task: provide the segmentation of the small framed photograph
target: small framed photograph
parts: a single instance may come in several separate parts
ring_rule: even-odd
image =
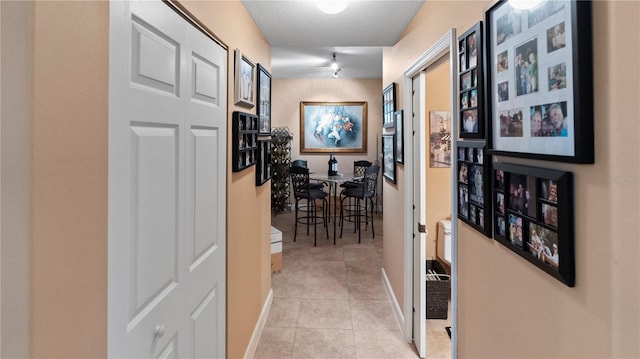
[[[497,55],[496,63],[497,69],[497,73],[500,73],[509,69],[508,50],[505,50]]]
[[[558,271],[560,267],[560,261],[558,239],[558,234],[554,231],[534,223],[529,225],[529,240],[527,244],[527,250],[533,258],[556,271]]]
[[[496,170],[495,173],[495,188],[499,190],[504,190],[504,171],[502,170]]]
[[[395,184],[396,183],[395,150],[394,140],[395,138],[394,134],[386,134],[382,136],[383,162],[383,176],[390,181]]]
[[[395,119],[395,148],[396,162],[402,164],[404,163],[404,139],[403,116],[403,110],[399,110],[394,113]]]
[[[477,141],[461,140],[456,143],[458,151],[457,171],[458,200],[457,206],[458,210],[458,218],[476,230],[491,238],[493,233],[492,198],[493,193],[491,187],[492,178],[491,165],[491,157],[487,158],[485,141]],[[504,207],[501,212],[504,216]],[[504,195],[502,194],[503,201],[504,203]]]
[[[255,64],[242,54],[239,49],[235,49],[235,104],[239,106],[250,108],[254,107],[255,103],[254,95],[255,85]]]
[[[468,67],[471,68],[476,67],[478,60],[478,52],[479,50],[477,44],[477,35],[475,31],[474,30],[467,38],[467,43],[468,47],[467,50],[469,63]]]
[[[556,182],[552,180],[541,180],[540,193],[540,197],[552,203],[557,203],[558,193],[558,187]]]
[[[565,36],[565,24],[566,23],[562,22],[548,29],[547,30],[547,52],[550,53],[560,49],[564,48],[566,43]]]
[[[505,237],[506,230],[504,229],[506,228],[505,224],[505,220],[503,216],[499,216],[497,217],[496,218],[496,234],[500,236]]]
[[[534,217],[536,209],[535,205],[536,201],[536,194],[535,177],[521,175],[519,174],[511,174],[509,182],[509,188],[508,207],[510,210]]]
[[[396,86],[395,82],[393,82],[385,88],[382,93],[382,97],[383,111],[382,110],[383,118],[383,128],[394,128],[394,114],[396,110],[395,102],[396,94]]]
[[[458,181],[465,184],[468,184],[468,167],[467,163],[461,162],[459,164],[459,176]]]
[[[509,232],[509,239],[514,246],[521,248],[523,248],[523,222],[522,217],[512,214],[508,214]]]
[[[469,177],[470,199],[471,201],[480,205],[484,205],[484,190],[485,186],[484,184],[483,165],[471,165],[469,172]]]
[[[458,187],[458,196],[459,194],[458,203],[458,214],[463,218],[468,220],[469,211],[468,192],[468,187],[465,185],[460,184]]]
[[[467,72],[461,76],[460,82],[460,86],[462,91],[466,91],[470,89],[472,86],[472,79],[471,72]]]
[[[578,163],[594,163],[593,86],[592,1],[542,0],[541,4],[530,10],[514,9],[507,0],[497,0],[485,13],[486,38],[485,57],[488,61],[486,79],[488,89],[486,105],[487,120],[491,131],[490,151],[494,154],[543,160]]]
[[[496,192],[496,211],[500,214],[504,215],[505,213],[505,202],[504,193],[500,192]]]
[[[459,52],[462,53],[466,51],[466,40],[464,38],[459,40]]]
[[[257,113],[259,121],[259,135],[271,135],[271,76],[267,70],[260,64],[258,64],[258,75],[257,92],[258,104]]]
[[[543,203],[541,205],[541,213],[540,217],[542,218],[542,223],[546,224],[555,228],[557,228],[558,224],[558,220],[557,209],[555,206]]]
[[[477,222],[476,218],[477,212],[477,208],[475,205],[471,204],[469,206],[469,221],[474,224],[478,223]]]
[[[504,190],[495,185],[493,187],[494,197],[493,212],[496,217],[494,239],[528,261],[570,287],[575,285],[574,232],[573,185],[573,173],[568,172],[496,162],[493,166],[495,175],[504,179]],[[500,229],[503,222],[506,226],[505,230]]]
[[[469,106],[470,108],[469,96],[469,92],[463,92],[461,95],[461,101],[460,105],[462,109],[467,109]]]
[[[478,113],[476,109],[470,110],[463,111],[461,122],[462,122],[461,129],[461,136],[465,134],[474,133],[478,133]]]
[[[461,138],[484,138],[485,134],[485,127],[486,123],[484,119],[483,95],[484,87],[482,81],[483,62],[482,31],[482,22],[478,22],[459,37],[458,40],[460,45],[459,54],[460,63],[459,80],[460,103],[459,124],[458,136]]]

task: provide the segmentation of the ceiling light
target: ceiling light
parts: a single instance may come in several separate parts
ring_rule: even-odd
[[[321,0],[317,0],[316,3],[317,7],[322,11],[328,14],[336,14],[341,12],[345,10],[348,5],[348,1],[341,1]]]
[[[510,6],[514,8],[514,9],[523,10],[529,10],[534,8],[540,5],[544,0],[509,0],[508,2]]]

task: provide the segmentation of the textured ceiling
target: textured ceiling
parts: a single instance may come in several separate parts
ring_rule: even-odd
[[[385,1],[365,1],[351,0],[343,12],[333,15],[326,14],[319,10],[315,1],[304,1],[242,0],[245,7],[272,47],[272,77],[283,78],[333,77],[329,67],[332,53],[336,53],[337,62],[341,65],[340,78],[380,78],[382,74],[382,47],[393,46],[422,5],[424,1],[407,0]]]

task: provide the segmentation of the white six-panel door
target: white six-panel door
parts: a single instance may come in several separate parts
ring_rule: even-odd
[[[109,152],[109,265],[108,345],[109,357],[220,358],[225,357],[225,283],[226,79],[226,50],[193,27],[161,1],[143,2],[112,1],[110,13]]]

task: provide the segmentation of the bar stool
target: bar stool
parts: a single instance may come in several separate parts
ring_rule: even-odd
[[[295,219],[294,242],[296,241],[298,223],[307,224],[307,236],[309,233],[310,224],[314,226],[314,246],[317,246],[317,225],[322,223],[325,228],[327,240],[329,238],[327,222],[327,214],[328,208],[327,204],[326,193],[319,189],[310,187],[309,178],[309,169],[304,167],[292,166],[290,172],[294,192],[295,204]],[[321,216],[318,212],[319,204],[315,202],[321,199]],[[301,206],[300,202],[304,200],[307,203]],[[303,212],[304,215],[300,216],[299,212]]]
[[[341,230],[340,238],[342,238],[342,233],[344,226],[344,200],[356,199],[355,210],[348,211],[348,216],[346,217],[348,221],[353,221],[355,226],[353,229],[358,231],[358,241],[361,242],[361,223],[365,222],[365,230],[368,225],[369,219],[369,212],[368,203],[371,202],[371,221],[372,237],[375,238],[373,218],[373,201],[376,195],[377,179],[380,166],[376,164],[366,168],[361,186],[345,189],[343,198],[341,200],[340,218]],[[364,219],[362,215],[364,209]]]

